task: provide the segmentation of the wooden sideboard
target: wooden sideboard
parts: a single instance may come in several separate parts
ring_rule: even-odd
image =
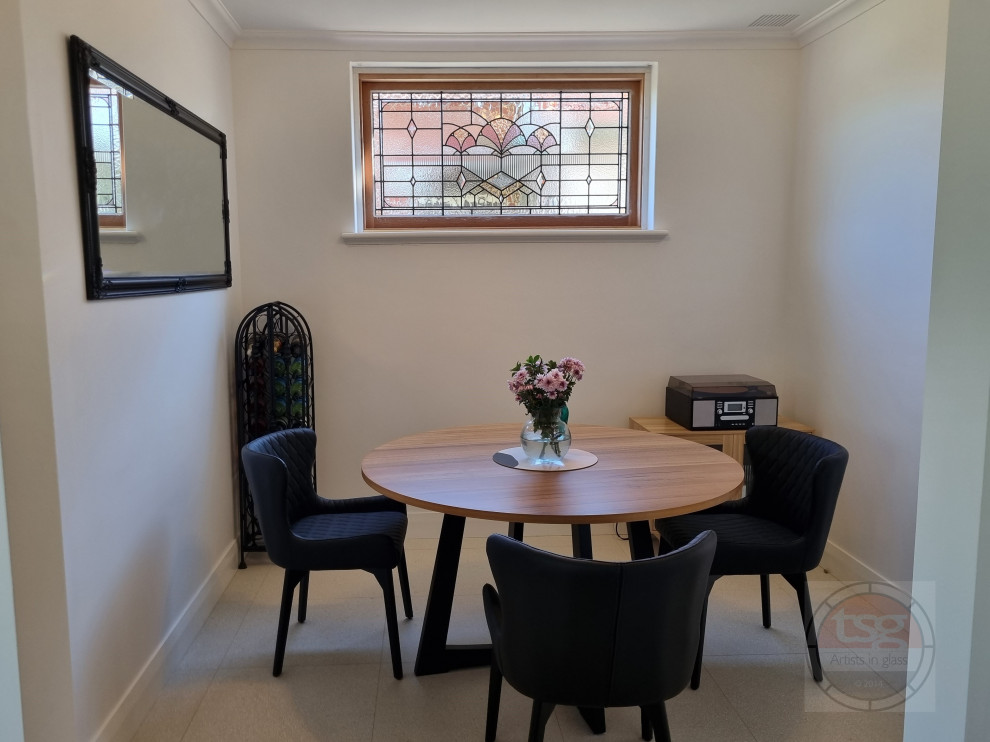
[[[711,446],[718,446],[723,452],[744,466],[746,429],[726,430],[690,430],[664,417],[629,417],[630,428],[689,440]],[[814,433],[814,429],[807,425],[784,418],[778,418],[778,426],[809,433]],[[742,492],[741,486],[736,496],[740,496]]]

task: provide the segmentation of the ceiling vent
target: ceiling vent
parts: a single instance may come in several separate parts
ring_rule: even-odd
[[[782,27],[786,26],[798,18],[798,14],[764,14],[749,24],[749,27]]]

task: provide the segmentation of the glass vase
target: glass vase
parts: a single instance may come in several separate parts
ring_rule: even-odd
[[[562,418],[562,407],[549,407],[533,411],[522,428],[520,437],[522,450],[530,464],[542,466],[562,466],[564,457],[570,448],[571,435],[566,423]]]

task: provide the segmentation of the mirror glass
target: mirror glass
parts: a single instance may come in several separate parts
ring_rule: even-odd
[[[95,299],[220,288],[231,286],[225,135],[84,42],[74,36],[70,40],[74,117],[88,298]]]

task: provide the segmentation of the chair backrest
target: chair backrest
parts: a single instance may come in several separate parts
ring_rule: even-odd
[[[807,560],[815,567],[822,556],[848,460],[848,452],[839,444],[819,436],[775,426],[755,426],[746,432],[746,445],[752,467],[752,490],[747,497],[751,503],[750,512],[778,523],[803,536],[807,542]]]
[[[272,561],[284,567],[290,557],[289,525],[307,515],[318,498],[313,486],[313,467],[315,462],[316,440],[315,432],[306,428],[297,428],[266,434],[242,446],[241,458],[266,548]]]
[[[493,644],[502,673],[510,684],[528,697],[565,705],[588,706],[627,706],[651,704],[677,695],[689,682],[698,644],[702,611],[716,540],[714,532],[706,531],[680,550],[659,557],[622,563],[577,559],[549,553],[497,534],[488,537],[487,552],[498,591],[500,617],[493,631]]]

